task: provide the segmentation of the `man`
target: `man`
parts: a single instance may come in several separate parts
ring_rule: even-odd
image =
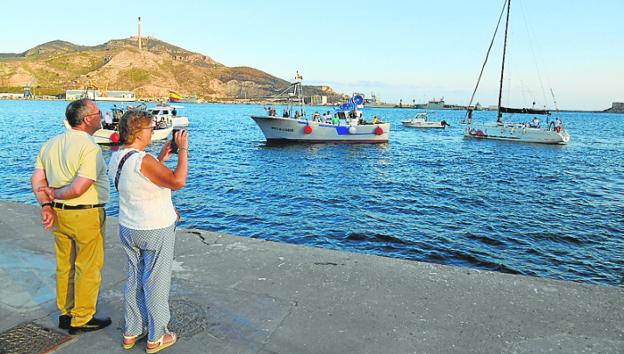
[[[95,331],[110,325],[111,321],[109,317],[101,319],[94,317],[101,280],[101,272],[103,265],[103,244],[105,215],[104,204],[108,201],[109,183],[102,152],[91,136],[101,127],[102,114],[94,102],[87,99],[70,102],[66,110],[66,117],[71,128],[64,133],[51,139],[43,145],[36,160],[35,167],[31,180],[33,191],[42,208],[41,214],[42,222],[46,230],[54,229],[57,266],[56,272],[57,284],[57,305],[60,311],[59,328],[66,329],[72,334],[83,331]]]

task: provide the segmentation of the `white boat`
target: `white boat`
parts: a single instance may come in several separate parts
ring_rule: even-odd
[[[164,104],[160,104],[155,107],[150,109],[150,113],[154,116],[157,122],[166,122],[166,124],[170,125],[174,128],[183,128],[189,126],[189,121],[188,117],[178,115],[178,110],[185,108],[182,106],[168,105]]]
[[[104,129],[103,128],[96,131],[93,135],[94,141],[99,144],[104,145],[120,145],[120,138],[118,130]],[[173,130],[173,127],[169,126],[161,128],[155,128],[151,138],[152,142],[157,141],[168,139]],[[66,127],[69,125],[65,119]]]
[[[525,108],[511,108],[501,106],[503,89],[506,47],[508,35],[510,7],[511,0],[507,0],[506,6],[502,9],[507,11],[502,59],[497,110],[497,118],[496,122],[490,123],[474,123],[472,115],[473,111],[472,107],[472,103],[480,81],[481,75],[480,76],[470,101],[465,122],[464,137],[469,138],[502,140],[529,143],[554,144],[566,144],[570,141],[570,136],[565,127],[559,118],[546,125],[546,127],[540,127],[539,120],[536,116],[533,123],[525,122],[520,123],[504,122],[503,118],[503,114],[517,114],[550,115],[549,111],[545,109]],[[484,68],[489,56],[489,49],[483,66]]]
[[[117,128],[119,120],[125,111],[129,109],[144,109],[144,106],[142,106],[131,108],[120,108],[116,106],[112,108],[113,123],[109,124],[102,122],[103,128],[99,129],[93,134],[93,138],[96,143],[103,145],[121,145],[119,132]],[[172,126],[162,122],[158,122],[154,119],[155,128],[151,138],[152,142],[167,139],[173,130]],[[66,119],[64,121],[64,125],[67,129],[71,129],[71,127]]]
[[[406,127],[415,128],[445,128],[446,126],[450,126],[445,120],[439,121],[429,121],[427,112],[420,112],[413,119],[407,120],[402,121],[402,125]]]
[[[384,143],[388,142],[389,137],[390,123],[366,124],[345,124],[337,125],[330,123],[326,123],[296,118],[298,119],[270,116],[252,116],[252,118],[260,128],[265,136],[267,142],[294,142],[317,143]]]
[[[465,137],[484,139],[489,139],[515,141],[529,143],[556,144],[565,144],[569,141],[570,137],[568,133],[565,129],[560,129],[559,131],[555,128],[542,128],[532,127],[527,123],[504,123],[500,125],[496,123],[472,123],[467,126],[465,133]]]
[[[357,144],[368,143],[388,143],[390,130],[390,124],[379,121],[376,117],[370,122],[365,121],[361,110],[363,101],[362,96],[354,96],[349,104],[342,105],[342,108],[333,115],[325,115],[315,114],[311,117],[306,116],[303,103],[303,95],[301,89],[300,77],[298,74],[295,80],[282,94],[293,89],[287,94],[288,100],[287,107],[283,109],[281,117],[277,115],[277,110],[271,107],[267,109],[267,115],[255,115],[251,116],[263,133],[268,143],[292,142],[305,143],[353,143]],[[300,106],[295,110],[295,105],[290,102],[294,97]]]

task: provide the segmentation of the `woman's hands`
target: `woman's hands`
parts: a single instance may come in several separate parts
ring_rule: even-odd
[[[178,147],[178,151],[184,150],[188,153],[188,130],[180,130],[174,135],[174,139]],[[173,154],[171,146],[171,140],[168,140],[163,146],[158,156],[158,160],[163,163],[167,161]]]
[[[178,151],[185,150],[188,154],[188,131],[186,130],[180,130],[174,137],[175,140],[178,147]]]
[[[163,146],[158,156],[158,160],[162,163],[166,162],[171,156],[172,154],[171,144],[171,140],[168,140]]]

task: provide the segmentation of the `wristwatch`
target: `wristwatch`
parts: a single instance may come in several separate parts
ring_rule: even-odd
[[[43,208],[47,206],[53,207],[53,203],[51,202],[48,202],[41,204],[41,208]]]

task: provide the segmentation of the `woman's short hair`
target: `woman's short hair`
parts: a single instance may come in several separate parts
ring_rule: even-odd
[[[123,144],[131,144],[134,142],[139,131],[147,126],[152,124],[153,116],[148,112],[141,110],[127,110],[123,115],[120,120],[119,124],[120,142]]]

